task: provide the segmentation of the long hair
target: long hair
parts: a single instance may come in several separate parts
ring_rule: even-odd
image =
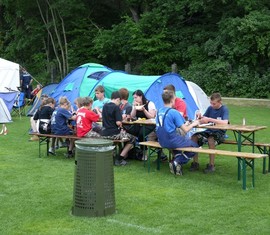
[[[148,102],[148,101],[145,96],[142,90],[138,90],[134,91],[132,95],[136,95],[135,94],[138,96],[141,96],[142,98],[142,103],[145,104]]]

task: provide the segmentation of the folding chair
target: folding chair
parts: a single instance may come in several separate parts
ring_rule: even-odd
[[[25,93],[21,92],[18,92],[17,96],[13,105],[12,111],[12,115],[13,114],[17,115],[21,117],[23,115],[25,115],[25,104],[26,106],[25,97]]]

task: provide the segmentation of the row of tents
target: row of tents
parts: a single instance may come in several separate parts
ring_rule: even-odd
[[[95,99],[95,89],[99,84],[105,87],[105,96],[110,98],[112,92],[121,88],[127,88],[130,93],[129,101],[132,102],[132,93],[137,90],[142,90],[147,98],[155,103],[156,107],[159,108],[163,106],[162,98],[161,95],[165,86],[172,83],[176,89],[176,95],[184,99],[187,104],[188,110],[187,109],[188,115],[192,120],[197,109],[204,112],[209,105],[209,99],[202,89],[193,82],[185,81],[178,73],[167,73],[163,75],[149,76],[136,75],[128,74],[122,71],[117,71],[102,65],[94,63],[87,63],[78,67],[72,71],[58,84],[50,84],[44,87],[37,95],[32,107],[26,114],[31,117],[40,104],[40,98],[42,94],[46,94],[52,97],[57,101],[61,96],[65,96],[69,99],[76,109],[74,102],[77,97],[82,97],[89,96]],[[7,104],[7,97],[11,95],[19,86],[19,66],[16,66],[7,68],[8,63],[6,63],[4,59],[0,59],[0,96]]]

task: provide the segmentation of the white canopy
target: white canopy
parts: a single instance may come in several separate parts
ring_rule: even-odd
[[[13,90],[17,91],[19,86],[20,86],[20,81],[19,64],[13,62],[0,58],[0,92],[6,92],[9,90]]]
[[[187,87],[188,85],[189,92],[190,92],[198,107],[201,113],[204,114],[204,113],[210,104],[210,100],[209,99],[203,90],[196,84],[190,81],[186,81]]]

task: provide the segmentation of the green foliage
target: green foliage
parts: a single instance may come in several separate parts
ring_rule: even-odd
[[[122,69],[128,61],[131,65],[132,73],[141,74],[162,74],[170,71],[171,64],[176,63],[187,80],[195,81],[209,93],[215,90],[221,91],[224,95],[261,98],[268,96],[270,88],[268,80],[270,53],[270,3],[266,0],[251,1],[247,0],[238,0],[234,1],[224,0],[209,1],[199,0],[150,0],[117,0],[91,1],[83,0],[29,1],[21,1],[1,0],[0,5],[0,11],[4,13],[0,17],[0,48],[1,56],[19,63],[28,69],[30,73],[43,80],[50,80],[51,67],[55,68],[57,80],[61,80],[61,62],[70,70],[82,64],[89,62],[101,63],[115,69]],[[56,54],[62,55],[61,43],[67,47],[67,61],[57,58]],[[37,3],[41,4],[42,11],[48,18],[47,24],[43,23]],[[58,31],[62,40],[65,32],[67,41],[59,41],[54,34],[54,30]],[[47,31],[48,27],[53,35],[52,41]],[[55,12],[55,20],[52,16],[51,12]]]

